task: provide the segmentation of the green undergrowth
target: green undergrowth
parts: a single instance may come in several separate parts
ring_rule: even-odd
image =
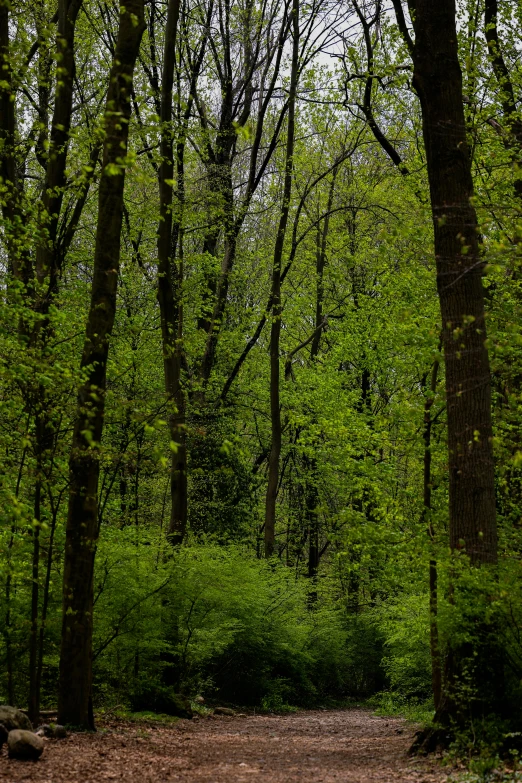
[[[287,703],[277,695],[273,696],[270,695],[263,698],[258,712],[272,714],[281,714],[281,715],[297,713],[300,707]]]
[[[123,707],[119,708],[106,710],[102,709],[96,712],[96,719],[102,722],[106,720],[120,720],[133,723],[152,723],[156,725],[172,725],[178,722],[181,718],[163,713],[157,713],[150,711],[144,711],[134,712]]]
[[[217,547],[213,545],[185,547],[167,560],[155,560],[153,546],[141,548],[138,558],[132,541],[122,557],[121,530],[117,544],[107,535],[99,548],[97,586],[100,582],[95,645],[102,651],[96,660],[94,675],[94,700],[109,707],[116,703],[135,713],[148,710],[154,713],[168,712],[172,694],[201,695],[211,703],[240,705],[258,711],[289,713],[295,709],[321,707],[329,698],[365,697],[385,682],[381,666],[382,640],[378,629],[370,616],[348,615],[341,599],[327,580],[319,584],[313,612],[310,608],[307,582],[296,580],[293,572],[278,562],[261,561],[240,546]]]
[[[433,703],[431,699],[422,700],[420,699],[408,699],[396,693],[385,691],[373,696],[367,700],[366,705],[374,710],[376,715],[384,717],[400,717],[412,722],[425,725],[433,719],[434,714]]]
[[[452,775],[449,779],[450,783],[522,783],[522,772],[510,770],[506,770],[499,768],[498,759],[482,759],[476,760],[475,764],[471,764],[471,768],[465,772]]]

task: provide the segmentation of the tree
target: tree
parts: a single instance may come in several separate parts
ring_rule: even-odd
[[[491,407],[491,384],[482,278],[484,262],[479,245],[477,218],[472,204],[473,186],[464,115],[461,72],[458,55],[455,0],[444,0],[436,5],[419,0],[411,10],[416,41],[410,39],[401,4],[398,0],[394,4],[398,24],[410,50],[414,65],[413,85],[420,99],[433,223],[438,292],[441,312],[446,386],[449,474],[449,538],[452,551],[465,553],[474,567],[495,565],[498,559]],[[482,678],[491,675],[491,645],[476,644],[472,652],[461,647],[452,651],[450,643],[443,695],[436,717],[437,722],[445,723],[458,718],[460,710],[456,690],[465,666],[474,666],[473,681],[477,694],[476,708],[481,713],[499,704],[499,694],[492,694],[502,679],[487,683]],[[477,618],[477,622],[485,624],[485,618]]]
[[[176,42],[180,5],[178,0],[174,0],[168,5],[161,89],[161,142],[160,153],[162,158],[158,172],[160,195],[160,216],[158,230],[158,298],[161,314],[165,385],[169,405],[176,407],[169,415],[172,444],[171,469],[171,516],[169,524],[169,535],[173,543],[180,544],[184,537],[186,527],[187,499],[186,448],[184,426],[184,414],[185,404],[181,378],[182,326],[182,289],[183,267],[174,269],[176,249],[181,246],[180,225],[182,221],[183,187],[183,165],[184,143],[177,148],[179,202],[176,218],[176,231],[173,231],[174,130],[172,124],[173,89],[176,59]]]
[[[140,1],[122,14],[117,2],[59,0],[59,14],[49,0],[0,4],[0,288],[0,698],[37,712],[55,707],[59,678],[61,719],[92,727],[90,708],[179,709],[179,691],[272,709],[386,692],[385,701],[427,706],[432,689],[443,734],[430,733],[427,743],[483,728],[501,746],[509,707],[516,716],[522,670],[521,532],[520,361],[521,296],[518,157],[519,16],[514,3],[422,4],[390,14],[379,0],[347,4],[230,0]],[[490,412],[488,361],[493,379]]]
[[[295,119],[299,66],[299,7],[298,0],[294,0],[291,13],[292,25],[292,53],[288,107],[288,117],[284,180],[280,218],[277,231],[273,259],[271,293],[272,309],[272,320],[270,338],[270,389],[271,441],[264,527],[265,557],[270,558],[274,552],[275,542],[276,503],[279,480],[279,464],[281,448],[280,372],[280,343],[282,308],[281,301],[281,283],[282,261],[291,199],[293,176],[295,136]]]
[[[103,432],[108,352],[115,315],[119,268],[124,189],[133,73],[144,28],[144,0],[131,0],[120,7],[120,19],[114,59],[110,74],[104,119],[104,140],[102,172],[99,190],[94,267],[91,300],[81,365],[85,378],[78,391],[77,412],[70,458],[70,483],[63,585],[63,617],[58,708],[59,720],[63,723],[94,729],[91,692],[92,680],[92,649],[94,561],[99,528],[98,508],[99,446]]]

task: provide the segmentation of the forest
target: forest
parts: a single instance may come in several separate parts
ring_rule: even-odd
[[[423,751],[450,744],[468,752],[522,753],[522,131],[522,6],[510,0],[0,0],[0,702],[25,708],[34,723],[42,710],[57,709],[59,723],[91,730],[104,710],[182,715],[194,699],[274,713],[366,702],[390,714],[420,715],[426,724],[416,743]]]

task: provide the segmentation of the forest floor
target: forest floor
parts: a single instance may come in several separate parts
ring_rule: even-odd
[[[127,783],[246,783],[257,780],[269,783],[387,783],[438,783],[447,780],[449,772],[434,761],[408,758],[407,753],[413,734],[412,725],[401,719],[375,717],[366,709],[323,711],[304,711],[284,716],[264,715],[200,718],[193,721],[182,720],[171,726],[152,726],[146,723],[108,722],[95,733],[71,734],[65,740],[48,740],[42,759],[35,763],[8,760],[5,745],[0,754],[0,780],[4,783],[27,781],[34,783],[97,783],[121,780]]]

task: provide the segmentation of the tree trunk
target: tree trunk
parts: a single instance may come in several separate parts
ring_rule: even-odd
[[[487,347],[482,275],[484,263],[480,255],[476,214],[472,205],[473,188],[463,105],[462,78],[458,57],[455,0],[416,0],[413,15],[415,43],[409,45],[414,64],[413,85],[420,99],[433,220],[438,290],[442,320],[442,339],[444,351],[448,429],[449,491],[449,533],[451,550],[465,553],[473,565],[495,564],[497,560],[497,536],[492,438],[490,369]],[[471,712],[481,713],[490,709],[485,703],[491,692],[490,683],[483,681],[489,667],[490,644],[481,644],[478,633],[472,649],[450,648],[446,663],[444,689],[435,721],[448,726],[453,722],[464,726]],[[466,667],[472,672],[475,700],[467,705],[466,715],[459,707],[455,688]],[[394,0],[398,24],[408,41],[400,0]],[[475,625],[478,630],[486,619],[477,615]],[[431,740],[423,737],[425,750]]]
[[[433,220],[438,289],[443,329],[448,419],[450,518],[450,543],[453,550],[465,550],[473,563],[495,563],[497,559],[497,539],[492,442],[490,369],[487,347],[482,277],[484,264],[480,254],[476,214],[471,203],[473,189],[463,106],[461,72],[458,58],[454,0],[441,0],[436,5],[425,0],[419,0],[415,12],[414,85],[421,102]]]
[[[279,464],[281,448],[280,374],[281,295],[281,266],[288,219],[293,178],[293,163],[295,132],[295,112],[299,59],[299,0],[292,0],[292,24],[293,40],[291,74],[289,98],[287,136],[283,198],[277,236],[274,251],[271,292],[272,306],[272,317],[270,347],[270,403],[271,425],[271,447],[269,459],[268,480],[265,509],[264,542],[266,559],[274,554],[275,541],[276,503],[279,478]]]
[[[44,240],[38,245],[36,255],[36,272],[39,283],[49,280],[47,294],[38,309],[47,313],[53,296],[58,292],[59,254],[56,245],[61,208],[66,182],[66,167],[70,129],[73,107],[73,89],[76,70],[74,45],[76,21],[83,0],[60,0],[58,11],[58,27],[56,39],[56,49],[60,70],[56,85],[56,92],[47,159],[46,177],[42,197],[42,208],[41,217]]]
[[[505,145],[511,152],[515,175],[514,189],[517,197],[522,199],[522,178],[520,174],[520,167],[522,148],[522,122],[518,114],[514,87],[503,54],[498,32],[498,0],[485,0],[484,7],[484,30],[490,59],[500,92],[500,101],[508,133],[504,140]]]
[[[29,653],[29,718],[33,724],[37,722],[39,717],[40,699],[39,690],[37,686],[38,652],[39,587],[40,538],[42,475],[41,453],[36,454],[36,470],[34,511],[33,542],[32,574],[31,587],[31,623]],[[37,421],[37,428],[42,424]]]
[[[316,301],[315,330],[310,351],[310,358],[313,362],[317,357],[319,353],[324,317],[323,309],[324,299],[324,271],[326,263],[326,251],[330,220],[330,213],[332,208],[336,181],[339,168],[335,167],[333,171],[332,180],[329,187],[326,213],[322,229],[318,228],[317,237],[316,264]],[[318,513],[319,495],[317,483],[317,462],[316,457],[306,459],[304,464],[307,471],[307,476],[305,489],[306,509],[308,520],[308,541],[309,545],[308,560],[308,576],[311,580],[315,580],[317,575],[320,557],[319,536],[319,517]],[[318,594],[315,589],[310,595],[313,602]]]
[[[92,632],[94,559],[98,532],[98,504],[99,450],[103,429],[108,351],[114,320],[119,269],[125,171],[133,71],[144,27],[144,0],[128,0],[121,7],[115,56],[110,74],[105,114],[105,133],[102,172],[99,188],[98,210],[91,301],[81,365],[86,378],[80,387],[70,460],[70,488],[65,550],[63,608],[58,714],[60,722],[93,729],[91,693],[92,675]]]
[[[15,105],[16,92],[14,84],[12,57],[10,49],[10,24],[9,13],[11,6],[10,0],[0,0],[0,66],[2,70],[2,78],[0,82],[0,176],[5,192],[2,196],[1,203],[8,260],[9,275],[21,284],[23,293],[32,289],[33,270],[30,255],[30,245],[25,226],[23,207],[23,179],[19,178],[17,172],[16,125]]]
[[[177,184],[178,206],[174,227],[173,214],[174,136],[172,125],[172,107],[174,76],[176,60],[175,53],[180,4],[179,0],[170,0],[167,13],[161,93],[161,163],[158,174],[160,198],[160,220],[158,228],[158,300],[160,308],[165,385],[165,389],[170,410],[168,415],[170,439],[174,445],[171,455],[171,509],[168,536],[172,544],[180,544],[184,537],[187,518],[187,492],[185,414],[185,402],[181,379],[182,343],[182,286],[183,270],[181,257],[175,270],[176,243],[181,247],[182,239],[181,223],[184,198],[184,172],[183,167],[184,145],[177,145]]]
[[[40,699],[43,664],[45,632],[50,592],[54,538],[56,527],[58,506],[52,508],[52,520],[48,546],[46,572],[43,590],[43,597],[39,633],[37,667],[36,674],[35,689],[37,696],[37,712],[40,713]]]
[[[0,125],[4,147],[2,153],[2,175],[9,189],[3,207],[11,274],[22,284],[22,302],[43,318],[20,318],[20,333],[26,347],[38,352],[37,359],[41,359],[51,331],[48,315],[51,302],[58,290],[59,259],[63,257],[57,250],[58,227],[64,190],[69,136],[73,105],[73,89],[75,73],[74,41],[76,21],[83,0],[60,0],[55,20],[58,24],[56,39],[56,52],[61,66],[56,77],[54,108],[49,147],[46,151],[49,95],[51,91],[50,76],[51,53],[41,27],[45,26],[44,7],[40,7],[41,14],[37,25],[39,53],[38,84],[39,101],[38,110],[42,126],[36,145],[37,161],[45,168],[36,251],[36,276],[42,287],[42,295],[34,289],[34,273],[31,255],[32,237],[24,237],[20,224],[30,222],[24,212],[22,182],[17,182],[14,150],[16,121],[11,69],[8,58],[9,36],[4,27],[7,17],[7,5],[0,8],[2,35],[1,48],[7,68],[6,79],[0,92],[1,116]],[[35,440],[36,468],[34,518],[40,523],[44,462],[54,436],[45,386],[38,380],[35,386],[29,381],[22,389],[28,414],[35,419]],[[31,628],[29,648],[29,711],[32,721],[37,720],[40,706],[38,656],[40,527],[33,530],[33,550],[31,604]],[[75,208],[75,214],[85,202],[80,199]]]
[[[439,636],[438,629],[438,578],[437,563],[434,557],[431,557],[429,563],[429,595],[430,617],[430,646],[432,673],[432,686],[435,710],[440,708],[442,694],[442,673]],[[434,532],[431,515],[432,476],[431,471],[431,440],[432,422],[431,410],[436,390],[439,365],[439,361],[435,360],[432,369],[429,393],[426,397],[424,407],[424,464],[423,479],[424,489],[423,494],[424,516],[427,522],[427,531],[431,541],[434,537]]]
[[[260,153],[264,149],[263,135],[269,105],[276,88],[282,63],[284,48],[289,29],[286,4],[277,39],[272,39],[266,51],[261,55],[261,49],[254,54],[248,41],[250,28],[254,23],[251,4],[248,0],[243,19],[243,40],[244,44],[242,78],[241,87],[235,88],[230,45],[230,32],[221,28],[221,33],[226,39],[221,45],[227,62],[222,86],[222,100],[220,110],[220,121],[214,149],[207,144],[211,190],[220,200],[221,223],[224,233],[224,249],[219,274],[206,280],[206,294],[215,293],[212,306],[207,295],[200,324],[207,329],[207,338],[197,377],[203,389],[197,396],[204,406],[204,389],[210,379],[215,363],[218,345],[226,307],[230,276],[235,262],[238,237],[252,199],[275,150],[286,112],[288,103],[284,103],[260,162]],[[249,156],[247,181],[244,195],[236,209],[232,177],[232,165],[236,155],[236,126],[243,127],[250,117],[254,87],[254,75],[261,70],[261,84],[255,134]],[[202,128],[208,133],[207,121],[201,101],[195,98],[200,113]],[[214,247],[211,230],[206,239],[206,248],[210,250]],[[271,67],[272,72],[267,86],[263,87]]]

